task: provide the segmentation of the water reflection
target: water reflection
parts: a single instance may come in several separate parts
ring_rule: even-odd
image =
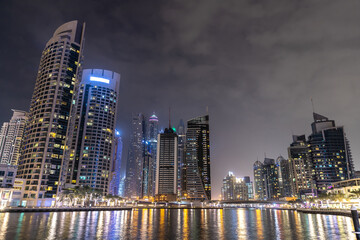
[[[130,211],[77,212],[31,213],[0,213],[0,239],[123,239],[251,239],[355,239],[352,226],[352,221],[349,217],[305,214],[291,211],[260,209],[205,209],[201,210],[193,209],[136,209]]]

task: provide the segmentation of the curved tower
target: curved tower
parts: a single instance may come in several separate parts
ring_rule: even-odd
[[[109,193],[109,189],[114,155],[113,151],[116,134],[115,126],[116,122],[117,103],[119,98],[120,74],[111,71],[99,69],[85,69],[82,74],[82,80],[79,87],[75,106],[76,106],[74,121],[74,132],[70,148],[69,163],[63,170],[65,181],[65,187],[82,186],[87,186],[102,191],[104,195]]]
[[[26,179],[25,191],[23,197],[28,206],[48,206],[53,204],[58,190],[60,172],[68,137],[68,129],[75,87],[78,81],[81,66],[84,37],[85,24],[82,24],[77,21],[71,21],[60,26],[55,32],[51,39],[47,43],[42,53],[34,90],[29,110],[28,122],[25,128],[24,137],[18,169],[18,177]]]

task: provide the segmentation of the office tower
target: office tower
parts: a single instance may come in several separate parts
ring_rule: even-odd
[[[25,190],[23,198],[27,206],[48,206],[54,203],[55,198],[58,191],[60,173],[64,156],[64,151],[67,144],[67,140],[70,140],[72,131],[68,131],[68,128],[75,87],[78,83],[80,68],[81,70],[85,24],[78,23],[78,21],[71,21],[60,26],[55,32],[53,36],[47,43],[41,57],[40,64],[28,116],[28,120],[24,132],[24,136],[18,170],[18,177],[26,180]]]
[[[174,130],[170,128],[165,129],[164,133],[160,133],[158,136],[157,157],[156,179],[155,196],[156,200],[161,201],[175,201],[177,198],[177,163],[178,155],[177,157],[178,149],[178,137]]]
[[[121,175],[122,157],[122,152],[123,146],[122,139],[120,135],[119,131],[115,131],[114,147],[113,154],[111,172],[111,178],[109,190],[109,193],[115,196],[119,196],[122,194],[122,190],[120,189],[122,174]]]
[[[117,106],[119,96],[120,78],[119,74],[111,71],[99,69],[85,69],[82,74],[82,78],[75,101],[75,117],[72,142],[71,140],[69,159],[67,165],[64,164],[63,172],[65,181],[65,187],[86,186],[99,190],[104,194],[108,194],[111,175],[113,154],[113,146],[115,138],[115,130]]]
[[[140,198],[147,199],[151,198],[153,193],[152,189],[153,183],[152,185],[153,174],[152,170],[153,158],[150,152],[150,145],[148,141],[146,139],[145,144],[145,149],[143,158],[142,169],[142,173],[141,188],[142,186]]]
[[[291,173],[290,164],[289,160],[288,160],[281,156],[279,156],[276,160],[276,164],[278,168],[278,177],[279,185],[280,197],[292,197],[293,195],[291,180],[293,179]]]
[[[222,200],[235,200],[234,190],[236,178],[235,175],[231,172],[229,172],[227,176],[223,179],[223,186],[221,190],[222,190]]]
[[[17,165],[20,155],[20,148],[23,137],[24,130],[27,117],[27,113],[23,111],[13,109],[13,115],[9,122],[3,123],[0,134],[0,164]]]
[[[186,193],[186,172],[185,155],[185,151],[186,133],[184,124],[183,120],[180,120],[177,131],[178,137],[178,195],[180,198],[184,198],[184,194]]]
[[[263,163],[257,160],[254,164],[253,166],[254,174],[254,198],[258,200],[264,200],[266,196],[265,195],[265,185],[264,172],[264,168]]]
[[[229,172],[227,176],[223,179],[222,196],[223,201],[224,200],[248,200],[249,198],[249,191],[244,178],[238,178],[231,172]]]
[[[144,181],[147,182],[148,187],[143,187],[143,196],[146,196],[151,197],[155,195],[155,191],[156,171],[157,147],[157,141],[159,130],[159,125],[158,127],[159,122],[158,117],[157,117],[154,112],[153,115],[149,118],[148,122],[147,133],[147,138],[146,145],[147,143],[145,159],[144,160],[145,164],[144,171],[149,173],[147,177],[146,175]],[[147,165],[148,162],[148,167]]]
[[[211,200],[211,186],[210,163],[210,150],[209,127],[209,115],[202,116],[192,119],[187,122],[186,141],[186,187],[187,200]]]
[[[305,135],[293,135],[293,141],[288,148],[288,154],[292,179],[290,182],[292,183],[292,187],[294,195],[299,198],[304,199],[309,196],[312,197],[316,195],[316,187],[314,179],[314,170],[312,166],[312,162],[310,149],[308,144],[306,141]]]
[[[253,186],[253,182],[251,181],[249,176],[245,176],[244,179],[244,181],[247,187],[248,195],[248,199],[254,199],[254,193]]]
[[[309,141],[311,152],[312,162],[315,173],[315,179],[318,192],[325,192],[332,183],[353,178],[354,176],[354,170],[350,146],[345,134],[343,126],[336,126],[334,120],[329,120],[328,118],[313,112],[314,122],[311,124],[312,128],[312,133],[309,137]]]
[[[265,185],[264,183],[265,189],[265,199],[267,200],[271,200],[278,199],[280,196],[279,177],[279,170],[276,164],[274,159],[269,158],[265,158],[263,166],[264,170],[264,175]]]
[[[143,114],[139,113],[132,116],[131,130],[130,143],[128,152],[127,167],[126,176],[125,191],[125,195],[130,198],[140,198],[142,194],[142,177],[143,165],[145,150],[145,141],[146,137],[145,124],[145,118]]]

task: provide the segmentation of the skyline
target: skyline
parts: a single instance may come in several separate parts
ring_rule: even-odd
[[[348,8],[342,11],[333,3],[324,6],[319,4],[307,9],[301,5],[285,2],[283,7],[271,6],[269,13],[260,12],[258,16],[249,16],[242,12],[248,20],[240,23],[240,33],[229,39],[226,35],[228,30],[217,27],[210,33],[212,24],[211,19],[219,11],[229,10],[229,6],[217,6],[214,1],[206,7],[203,19],[196,19],[197,6],[183,6],[178,9],[165,4],[160,16],[151,18],[155,6],[148,9],[127,5],[129,13],[115,7],[110,18],[106,14],[89,17],[88,11],[95,7],[92,2],[80,12],[65,12],[65,2],[54,17],[42,12],[41,19],[31,19],[27,22],[16,22],[10,10],[24,13],[24,18],[37,7],[31,6],[23,12],[13,7],[14,3],[0,11],[3,19],[9,18],[13,35],[20,39],[4,38],[0,48],[0,68],[4,74],[0,79],[5,86],[1,95],[1,122],[8,121],[12,114],[11,109],[28,110],[41,52],[46,42],[56,28],[65,22],[78,19],[87,23],[84,68],[103,68],[119,72],[122,76],[117,127],[123,132],[126,147],[129,141],[131,112],[142,112],[148,115],[155,111],[160,121],[160,126],[165,127],[168,120],[167,113],[168,106],[172,106],[172,123],[176,126],[181,117],[184,121],[205,114],[205,108],[209,105],[210,125],[213,198],[218,198],[222,180],[229,170],[238,176],[252,176],[252,165],[258,156],[260,160],[265,152],[268,157],[277,158],[280,154],[287,159],[287,148],[292,141],[292,134],[309,136],[312,114],[310,98],[314,99],[315,111],[336,121],[339,126],[344,125],[352,149],[355,166],[358,170],[360,152],[357,148],[360,142],[360,128],[357,123],[360,119],[360,110],[356,109],[359,93],[357,80],[360,70],[356,69],[360,60],[357,48],[360,43],[353,41],[360,36],[359,23],[359,16],[349,13],[357,9],[348,2],[341,5]],[[237,12],[219,18],[220,25],[227,22],[231,27],[237,23],[230,21],[239,19]],[[177,17],[192,8],[196,9],[181,22]],[[150,17],[149,22],[133,17],[134,12],[137,17],[142,13]],[[226,42],[220,40],[216,33],[225,33]],[[12,66],[23,66],[19,72],[11,71]],[[304,35],[291,31],[296,27],[300,28]],[[312,24],[314,20],[321,20],[325,25]],[[285,14],[291,8],[293,17]],[[122,25],[116,25],[120,20],[127,22]],[[334,29],[329,28],[328,21],[332,22]],[[196,31],[190,26],[194,21],[196,26]],[[154,22],[163,24],[152,28]],[[120,27],[115,31],[110,31],[113,26]],[[110,30],[101,27],[110,24]],[[177,36],[173,42],[170,36]],[[255,25],[246,26],[246,22]],[[171,16],[171,8],[175,13]],[[268,25],[270,30],[264,31]],[[279,21],[287,22],[281,25]],[[9,51],[14,51],[10,56]]]

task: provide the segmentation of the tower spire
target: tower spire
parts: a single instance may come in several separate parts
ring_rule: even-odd
[[[169,129],[171,129],[171,107],[169,107]]]

